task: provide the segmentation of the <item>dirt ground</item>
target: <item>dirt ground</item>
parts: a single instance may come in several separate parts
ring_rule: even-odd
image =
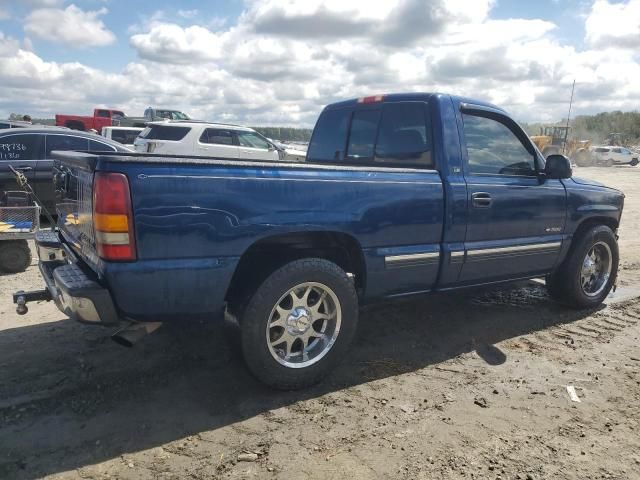
[[[130,350],[109,341],[110,330],[70,322],[50,303],[33,304],[27,316],[17,316],[9,296],[15,290],[41,287],[35,262],[26,273],[0,277],[0,478],[167,479],[306,478],[395,479],[551,479],[640,478],[640,198],[640,168],[576,168],[575,175],[595,178],[628,194],[620,232],[621,266],[618,291],[597,311],[571,311],[549,300],[542,283],[532,281],[497,289],[434,296],[363,308],[357,340],[344,364],[322,385],[298,393],[273,392],[255,381],[243,366],[237,344],[227,328],[195,324],[161,329]],[[574,386],[580,402],[571,401],[566,386]]]

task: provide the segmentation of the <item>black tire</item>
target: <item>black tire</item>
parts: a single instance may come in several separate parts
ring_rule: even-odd
[[[284,390],[294,390],[314,385],[323,379],[345,356],[357,328],[358,312],[358,300],[354,284],[344,271],[335,264],[323,259],[309,258],[290,262],[272,273],[256,290],[243,311],[240,322],[243,356],[249,369],[257,379],[274,388]],[[334,343],[315,363],[299,368],[292,368],[278,362],[271,352],[267,338],[267,326],[273,311],[280,299],[296,286],[309,282],[315,282],[327,287],[335,294],[341,311],[341,322]]]
[[[574,308],[593,308],[601,304],[609,293],[617,278],[619,255],[618,245],[613,231],[607,226],[597,225],[584,232],[579,238],[575,238],[569,254],[563,263],[557,268],[555,272],[547,276],[546,281],[549,294],[559,302]],[[587,254],[597,242],[603,242],[608,245],[611,255],[611,272],[602,290],[596,296],[588,296],[583,290],[580,279],[583,263]]]
[[[25,271],[30,266],[32,259],[31,251],[26,240],[12,240],[8,241],[0,241],[0,271],[7,273],[16,273]]]

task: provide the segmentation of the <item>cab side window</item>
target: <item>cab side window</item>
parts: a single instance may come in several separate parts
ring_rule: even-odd
[[[471,114],[463,113],[464,131],[464,137],[467,149],[468,159],[468,171],[472,174],[522,176],[535,176],[536,172],[534,156],[509,127],[493,118]]]

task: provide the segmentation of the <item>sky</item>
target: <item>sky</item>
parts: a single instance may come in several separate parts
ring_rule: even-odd
[[[0,119],[13,112],[48,118],[57,113],[88,114],[96,107],[115,107],[137,117],[149,106],[178,109],[200,119],[263,126],[270,125],[312,127],[323,106],[334,101],[388,92],[438,91],[488,100],[506,109],[522,122],[555,121],[566,118],[572,82],[577,81],[573,113],[586,114],[615,110],[638,110],[640,103],[640,0],[521,0],[209,0],[0,0]]]

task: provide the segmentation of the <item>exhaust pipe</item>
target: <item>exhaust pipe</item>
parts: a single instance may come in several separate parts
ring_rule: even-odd
[[[142,338],[158,329],[162,324],[162,322],[143,322],[139,323],[133,323],[114,333],[111,338],[114,341],[120,345],[127,347],[132,347]]]

